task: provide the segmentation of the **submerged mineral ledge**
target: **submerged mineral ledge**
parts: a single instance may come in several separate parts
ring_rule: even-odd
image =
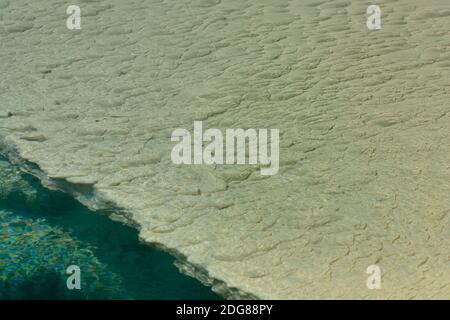
[[[184,259],[181,269],[215,285],[214,289],[227,297],[289,298],[449,298],[450,125],[450,7],[447,0],[376,0],[382,11],[382,30],[367,30],[365,1],[279,0],[203,0],[187,1],[165,0],[81,0],[81,30],[67,30],[66,0],[0,1],[0,137],[5,149],[16,150],[19,157],[37,165],[46,184],[68,191],[93,207],[114,207],[139,229],[143,241],[164,247]],[[280,130],[280,169],[277,175],[261,177],[258,166],[177,166],[170,161],[171,133],[177,128],[191,128],[195,120],[210,128],[276,128]],[[366,268],[375,264],[381,268],[382,289],[368,290]]]

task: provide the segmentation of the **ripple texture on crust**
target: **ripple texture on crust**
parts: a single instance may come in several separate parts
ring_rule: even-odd
[[[81,31],[70,31],[65,26],[67,2],[62,0],[28,1],[0,0],[0,136],[5,144],[17,150],[20,157],[38,165],[43,175],[82,196],[87,189],[94,207],[96,198],[123,209],[128,219],[139,228],[142,241],[157,244],[185,258],[183,270],[220,283],[215,289],[227,296],[281,299],[312,298],[449,298],[450,111],[450,6],[446,0],[378,0],[382,13],[382,30],[370,32],[366,26],[366,4],[360,1],[329,0],[280,1],[216,0],[177,1],[173,0],[81,0]],[[170,161],[171,133],[176,128],[192,129],[194,120],[202,120],[207,128],[280,128],[280,171],[276,176],[262,177],[255,166],[176,166]],[[382,269],[382,290],[368,290],[366,268],[375,263]]]

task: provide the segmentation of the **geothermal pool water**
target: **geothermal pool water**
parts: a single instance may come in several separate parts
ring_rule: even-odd
[[[174,265],[174,258],[166,253],[139,243],[136,230],[109,219],[106,215],[94,214],[88,209],[66,194],[44,188],[36,178],[19,170],[0,156],[0,299],[105,299],[216,299],[220,298],[208,288],[196,280],[180,273]],[[67,290],[65,269],[71,265],[78,265],[81,270],[81,282],[82,290]]]
[[[2,208],[3,232],[1,243],[1,278],[11,279],[10,273],[19,269],[27,280],[13,279],[6,282],[26,287],[33,282],[61,285],[56,279],[68,264],[81,267],[85,298],[120,295],[135,298],[213,297],[211,290],[226,298],[295,299],[449,299],[450,197],[450,111],[450,6],[448,0],[378,0],[369,2],[354,0],[183,0],[79,0],[81,29],[67,27],[69,2],[61,0],[0,0],[0,143],[12,164],[32,163],[36,170],[29,171],[46,187],[64,191],[68,196],[42,189],[35,179],[27,178],[6,195]],[[279,143],[259,143],[263,135],[258,136],[258,159],[252,146],[248,161],[227,146],[226,131],[279,131]],[[181,272],[210,285],[211,289],[179,274],[168,255],[137,244],[137,237],[145,244],[154,245],[182,261]],[[267,167],[260,157],[269,146],[277,151],[271,176],[261,174]],[[380,28],[369,29],[369,3],[380,7]],[[194,161],[172,158],[173,151],[191,149]],[[125,221],[132,229],[108,221],[103,212],[113,212],[113,219]],[[170,138],[181,129],[186,142],[182,147]],[[204,139],[196,139],[195,123],[201,122]],[[381,286],[368,285],[373,270]],[[90,208],[90,212],[68,197],[73,197]],[[93,294],[92,288],[110,288]]]

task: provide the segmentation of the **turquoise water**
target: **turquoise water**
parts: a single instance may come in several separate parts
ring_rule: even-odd
[[[20,171],[4,159],[0,157],[0,299],[220,299],[210,289],[194,279],[180,273],[173,264],[174,258],[164,252],[139,244],[137,232],[133,229],[111,220],[105,215],[92,212],[66,194],[45,189],[37,179]],[[78,265],[81,270],[81,290],[68,290],[66,285],[67,275],[64,270],[71,265]]]

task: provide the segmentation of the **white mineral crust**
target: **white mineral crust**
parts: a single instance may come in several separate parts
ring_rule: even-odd
[[[179,258],[181,269],[209,284],[226,297],[252,297],[277,299],[318,298],[450,298],[449,228],[450,196],[450,5],[448,0],[376,0],[382,11],[382,29],[374,32],[367,29],[367,1],[321,0],[109,0],[77,0],[81,10],[81,30],[67,30],[67,0],[0,0],[0,138],[5,150],[15,150],[16,156],[38,165],[43,183],[69,192],[93,208],[116,210],[113,217],[137,226],[142,241],[161,246]],[[274,176],[261,176],[258,166],[232,165],[174,165],[171,160],[171,134],[177,127],[191,130],[196,119],[209,128],[280,128],[280,171]],[[368,290],[366,267],[375,264],[381,268],[382,289]]]

